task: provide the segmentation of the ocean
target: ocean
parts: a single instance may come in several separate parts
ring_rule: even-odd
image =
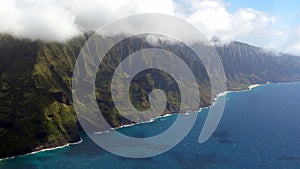
[[[169,151],[160,155],[149,158],[135,159],[120,157],[110,153],[102,149],[90,140],[84,132],[81,135],[83,142],[79,144],[67,146],[63,148],[22,156],[0,161],[0,169],[16,169],[61,168],[84,169],[92,168],[105,169],[150,169],[154,168],[191,169],[213,168],[248,169],[264,169],[268,168],[277,169],[281,169],[285,168],[290,169],[300,168],[300,83],[287,83],[283,84],[267,84],[256,87],[248,91],[230,92],[225,96],[220,97],[227,97],[224,113],[221,121],[217,129],[211,138],[203,144],[198,144],[198,138],[209,108],[204,108],[199,112],[196,123],[186,137],[177,145]],[[158,118],[150,123],[144,123],[128,127],[118,129],[117,131],[130,136],[139,137],[149,137],[160,133],[167,129],[176,119],[177,115],[169,115],[171,116]]]

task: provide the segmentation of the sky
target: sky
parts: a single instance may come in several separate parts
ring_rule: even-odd
[[[29,38],[34,40],[39,39],[47,41],[54,41],[63,42],[86,31],[94,31],[111,22],[118,19],[135,14],[146,13],[159,13],[166,14],[178,17],[190,23],[196,27],[209,39],[215,36],[225,43],[236,40],[278,52],[282,52],[299,55],[300,57],[300,3],[295,0],[264,0],[260,1],[248,0],[108,0],[6,0],[1,0],[0,11],[0,33],[8,33],[20,37]]]

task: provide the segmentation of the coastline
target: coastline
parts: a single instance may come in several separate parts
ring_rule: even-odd
[[[176,113],[168,113],[170,114],[166,114],[153,118],[152,118],[148,121],[143,121],[136,123],[128,124],[119,126],[119,127],[112,128],[109,130],[104,131],[94,132],[94,134],[103,134],[119,129],[129,127],[140,124],[146,123],[150,123],[158,119],[165,118],[163,117],[168,117],[173,115]]]
[[[212,103],[211,104],[211,105],[205,107],[201,107],[198,112],[198,113],[201,112],[202,109],[206,109],[214,105],[214,104],[218,99],[220,97],[225,96],[229,93],[234,92],[239,92],[250,91],[255,88],[261,86],[269,84],[271,82],[268,82],[264,84],[252,84],[248,86],[248,89],[240,90],[235,90],[237,91],[232,90],[228,90],[220,93],[214,98]],[[30,155],[46,151],[50,151],[52,150],[59,149],[67,147],[71,145],[75,145],[79,144],[84,141],[82,140],[84,139],[80,138],[80,141],[73,143],[67,143],[67,144],[55,147],[43,149],[31,152],[26,154],[13,156],[4,158],[0,158],[0,162],[6,160],[12,159],[18,157],[27,156],[25,155]],[[157,118],[152,118],[148,121],[143,121],[136,123],[129,124],[118,126],[120,127],[111,128],[111,130],[101,131],[93,133],[96,134],[102,134],[110,132],[115,130],[132,126],[145,123],[150,123],[157,119],[158,119],[174,115],[176,113],[168,113],[170,114],[166,114],[156,117]],[[188,115],[190,113],[185,113],[185,115]],[[293,83],[292,81],[291,83]]]
[[[268,82],[264,84],[252,84],[248,86],[248,89],[240,90],[235,90],[237,91],[232,90],[228,90],[220,93],[214,98],[212,104],[208,106],[204,107],[202,107],[196,112],[198,113],[203,109],[209,108],[214,105],[214,104],[218,99],[220,97],[225,96],[229,93],[236,92],[241,92],[250,91],[255,88],[261,86],[268,84],[270,83]],[[152,118],[148,121],[143,121],[136,123],[122,125],[118,127],[112,128],[109,130],[104,131],[94,132],[94,134],[103,134],[119,129],[129,127],[140,124],[146,123],[150,123],[154,121],[155,120],[170,116],[174,115],[179,113],[169,113],[153,118]],[[191,112],[186,112],[188,113],[183,113],[186,115],[187,115]]]
[[[50,151],[52,150],[64,148],[72,145],[76,145],[81,143],[82,141],[83,143],[83,139],[81,137],[80,140],[77,142],[71,143],[67,143],[67,144],[55,147],[47,148],[35,151],[21,155],[18,155],[4,158],[0,158],[0,162],[6,160],[12,159],[18,157],[22,157],[24,156],[36,154],[41,152]]]
[[[263,84],[253,84],[247,87],[249,88],[247,89],[252,90],[254,88],[261,86]],[[266,84],[268,84],[267,82]]]

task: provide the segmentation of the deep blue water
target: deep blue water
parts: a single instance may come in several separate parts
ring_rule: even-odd
[[[96,145],[83,133],[82,137],[84,141],[80,144],[63,148],[15,158],[8,160],[0,161],[0,168],[10,169],[15,168],[24,168],[28,169],[45,168],[70,168],[75,169],[79,168],[128,169],[170,168],[175,169],[228,168],[235,169],[271,168],[275,169],[290,168],[295,169],[300,167],[300,83],[292,83],[288,84],[269,84],[255,88],[250,91],[236,92],[228,93],[226,105],[222,120],[213,136],[205,144],[199,144],[198,141],[199,134],[208,111],[208,108],[204,109],[199,113],[197,121],[193,128],[186,138],[179,144],[168,152],[151,158],[139,159],[130,159],[117,156],[107,152]],[[140,137],[145,137],[153,134],[170,126],[176,117],[176,115],[171,116],[158,119],[151,123],[146,123],[120,129],[120,131],[131,136]]]

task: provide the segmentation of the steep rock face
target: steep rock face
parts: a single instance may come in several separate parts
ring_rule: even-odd
[[[262,83],[271,82],[275,83],[280,82],[288,82],[299,81],[300,77],[300,60],[298,56],[296,56],[285,54],[276,54],[258,47],[250,46],[250,45],[238,42],[233,42],[223,46],[216,47],[222,61],[226,74],[229,88],[235,88],[237,84],[247,84]]]
[[[0,158],[26,153],[44,148],[57,146],[80,140],[75,112],[72,103],[71,86],[73,69],[77,56],[85,42],[87,37],[77,37],[63,44],[19,39],[6,35],[0,35],[0,140],[5,144],[0,144]],[[245,89],[250,84],[272,82],[288,82],[300,80],[300,58],[289,55],[277,55],[264,51],[260,48],[237,42],[233,42],[223,46],[217,46],[216,49],[219,54],[226,73],[228,89],[233,90]],[[121,116],[115,108],[109,91],[112,74],[122,59],[135,51],[153,46],[140,37],[124,40],[109,52],[102,65],[100,65],[96,79],[96,98],[102,113],[110,124],[115,127],[132,122]],[[168,100],[166,113],[178,112],[180,97],[177,85],[170,75],[157,71],[143,71],[132,82],[130,88],[131,93],[130,98],[134,106],[141,111],[149,108],[148,95],[153,88],[160,88],[164,90]],[[163,44],[161,48],[171,51],[183,59],[191,68],[199,83],[199,90],[201,94],[201,107],[209,105],[211,101],[209,79],[202,63],[196,60],[192,52],[180,44]]]
[[[51,69],[55,68],[52,63],[56,64],[55,60],[49,59],[55,62],[45,62],[46,56],[41,54],[48,52],[47,56],[58,57],[45,48],[47,45],[42,42],[34,42],[16,39],[10,36],[4,35],[0,37],[0,56],[1,60],[0,67],[0,84],[1,88],[0,97],[0,139],[3,144],[0,144],[0,157],[4,157],[22,154],[37,150],[61,145],[81,140],[80,138],[76,123],[76,118],[73,107],[70,100],[71,97],[69,87],[64,87],[71,84],[64,74],[59,75],[63,70],[56,71]],[[73,57],[68,53],[65,59],[67,60]],[[61,50],[53,49],[53,51],[61,52],[65,50],[63,47]],[[64,46],[59,44],[51,44],[54,46]],[[66,66],[59,65],[61,70]],[[62,96],[57,93],[64,93]],[[74,65],[74,62],[69,65]],[[62,61],[57,63],[61,64]]]

